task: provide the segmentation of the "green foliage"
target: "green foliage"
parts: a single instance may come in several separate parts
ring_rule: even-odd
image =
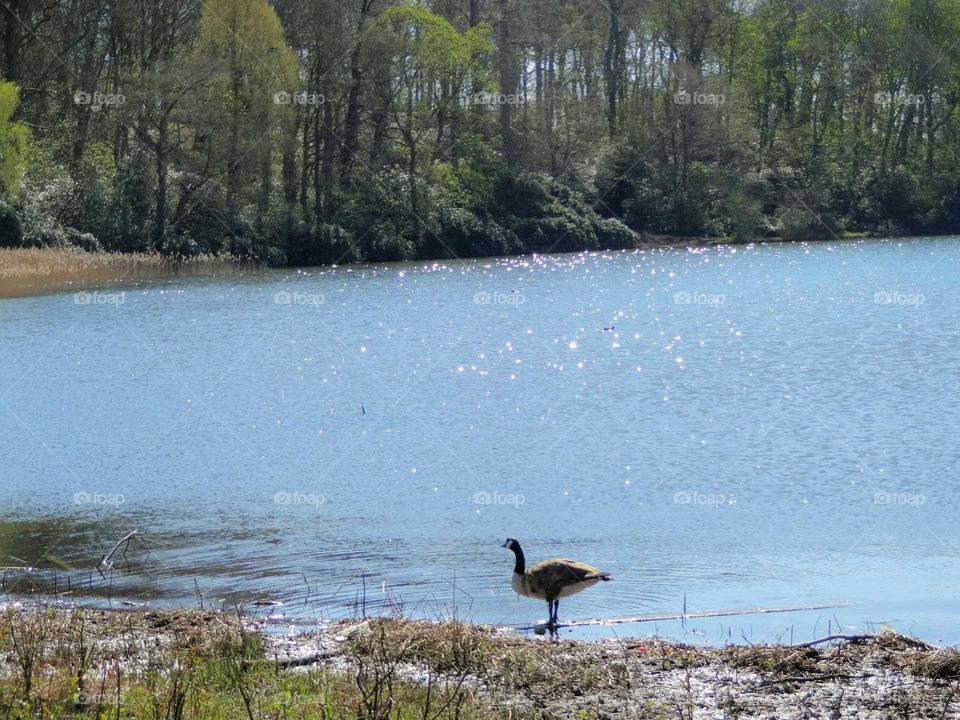
[[[0,82],[0,195],[8,200],[16,198],[20,190],[22,178],[24,172],[26,147],[29,133],[25,124],[13,120],[19,101],[19,90],[16,84],[11,82]]]
[[[286,253],[289,263],[298,266],[310,266],[362,261],[362,257],[351,233],[339,225],[328,223],[319,223],[313,229],[302,223],[289,234]]]
[[[504,172],[500,177],[494,191],[494,205],[497,212],[501,214],[505,226],[515,234],[524,249],[529,252],[573,252],[599,249],[600,244],[592,221],[596,216],[580,195],[568,187],[543,174]]]
[[[758,237],[761,233],[761,205],[755,198],[751,197],[741,188],[736,188],[727,199],[726,213],[729,218],[730,226],[730,233],[733,239],[738,242],[748,242]]]
[[[183,260],[200,255],[203,251],[203,245],[195,240],[192,236],[189,231],[177,232],[170,231],[161,238],[158,249],[163,254],[178,260]]]
[[[493,49],[490,26],[483,24],[478,25],[461,34],[448,20],[430,11],[427,7],[411,2],[397,6],[389,7],[378,16],[378,24],[402,42],[412,44],[412,56],[417,66],[427,71],[438,75],[457,76],[472,69],[479,70],[478,62],[480,55]]]
[[[142,252],[150,249],[150,231],[149,224],[150,212],[148,179],[143,169],[131,163],[117,172],[110,194],[110,203],[106,209],[108,229],[100,236],[109,250],[117,250],[127,252]]]
[[[622,222],[615,218],[608,218],[598,217],[592,220],[592,225],[597,236],[600,248],[604,250],[612,250],[631,249],[639,246],[639,236]]]
[[[15,208],[5,201],[0,200],[0,247],[19,247],[23,245],[23,229],[21,219]]]
[[[803,241],[831,239],[837,237],[839,230],[834,218],[827,213],[819,213],[809,208],[803,206],[783,208],[777,215],[777,227],[778,235],[786,240]]]
[[[162,14],[130,19],[120,5],[105,7],[103,35],[83,36],[67,15],[54,14],[16,44],[22,86],[32,88],[20,107],[16,84],[0,83],[0,194],[13,208],[3,214],[6,244],[164,252],[180,259],[227,250],[254,262],[308,264],[637,247],[645,233],[692,237],[815,239],[846,231],[894,234],[960,232],[960,45],[960,6],[952,0],[842,0],[798,6],[790,0],[700,1],[694,13],[666,0],[617,4],[620,35],[611,35],[610,14],[598,5],[585,14],[577,2],[512,3],[503,17],[499,3],[477,3],[467,23],[463,5],[402,0],[362,3],[214,0],[182,9],[174,25]],[[44,48],[63,45],[66,66],[91,69],[90,88],[79,88],[45,69]],[[141,37],[153,38],[149,54],[134,51]],[[73,102],[79,89],[88,101]]]
[[[428,242],[432,239],[435,244],[429,251],[432,257],[461,257],[492,256],[513,254],[525,249],[514,233],[489,219],[483,220],[467,209],[455,207],[441,209],[437,215],[437,220]]]

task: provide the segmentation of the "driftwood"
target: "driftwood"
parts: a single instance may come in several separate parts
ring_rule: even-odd
[[[142,539],[142,535],[139,531],[135,530],[129,533],[119,540],[110,551],[102,556],[96,568],[101,575],[104,576],[104,570],[109,571],[113,569],[113,562],[110,560],[120,547],[124,544],[124,549],[122,555],[126,558],[126,553],[130,543],[133,539]]]
[[[799,648],[810,647],[827,642],[838,640],[842,640],[850,642],[855,642],[871,640],[878,636],[871,634],[854,635],[844,634],[833,634],[811,641],[803,643],[799,643],[789,646]]]

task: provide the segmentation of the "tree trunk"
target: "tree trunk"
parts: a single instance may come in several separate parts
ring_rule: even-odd
[[[608,0],[610,19],[608,41],[605,56],[605,70],[607,90],[607,110],[608,132],[611,138],[617,134],[617,108],[619,69],[620,25],[619,13],[620,9],[618,0]]]
[[[363,36],[367,19],[371,11],[373,0],[361,0],[360,15],[357,28],[355,44],[351,53],[350,68],[350,76],[351,80],[344,126],[344,132],[340,158],[341,164],[340,175],[342,188],[349,188],[352,181],[352,165],[359,136],[360,114],[360,97],[362,82],[362,73],[361,62],[362,58]]]
[[[4,47],[4,79],[10,81],[19,83],[20,77],[20,53],[22,0],[8,0],[2,4],[2,10],[4,21],[3,43]]]
[[[499,0],[500,17],[499,22],[499,76],[502,94],[509,95],[516,92],[518,83],[518,74],[515,67],[510,18],[512,10],[510,0]],[[517,145],[512,126],[512,102],[502,102],[499,107],[501,139],[504,157],[508,165],[514,165],[517,159]]]
[[[167,193],[167,156],[166,151],[168,122],[165,114],[158,124],[155,152],[155,162],[157,177],[157,182],[155,198],[154,247],[159,250],[163,239],[166,233]]]
[[[310,155],[310,129],[312,117],[305,114],[302,128],[300,188],[300,193],[299,202],[304,216],[306,217],[308,209],[308,190],[309,186],[310,170],[312,166]],[[315,115],[320,112],[318,108],[313,108],[313,114]],[[315,152],[319,149],[314,148]]]
[[[327,215],[332,211],[334,184],[334,167],[337,136],[333,129],[334,119],[333,106],[331,102],[324,103],[323,122],[324,131],[323,136],[323,194],[322,198],[323,214]]]

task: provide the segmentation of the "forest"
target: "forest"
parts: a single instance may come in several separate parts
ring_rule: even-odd
[[[960,233],[960,3],[952,0],[205,0],[5,0],[0,11],[0,247],[76,247],[91,251],[156,252],[175,258],[221,253],[273,265],[301,265],[634,248],[652,237],[814,240],[865,234],[891,236]]]

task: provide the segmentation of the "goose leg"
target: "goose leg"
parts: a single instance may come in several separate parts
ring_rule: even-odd
[[[553,624],[555,627],[559,624],[558,617],[559,604],[559,600],[555,600],[553,604]]]

